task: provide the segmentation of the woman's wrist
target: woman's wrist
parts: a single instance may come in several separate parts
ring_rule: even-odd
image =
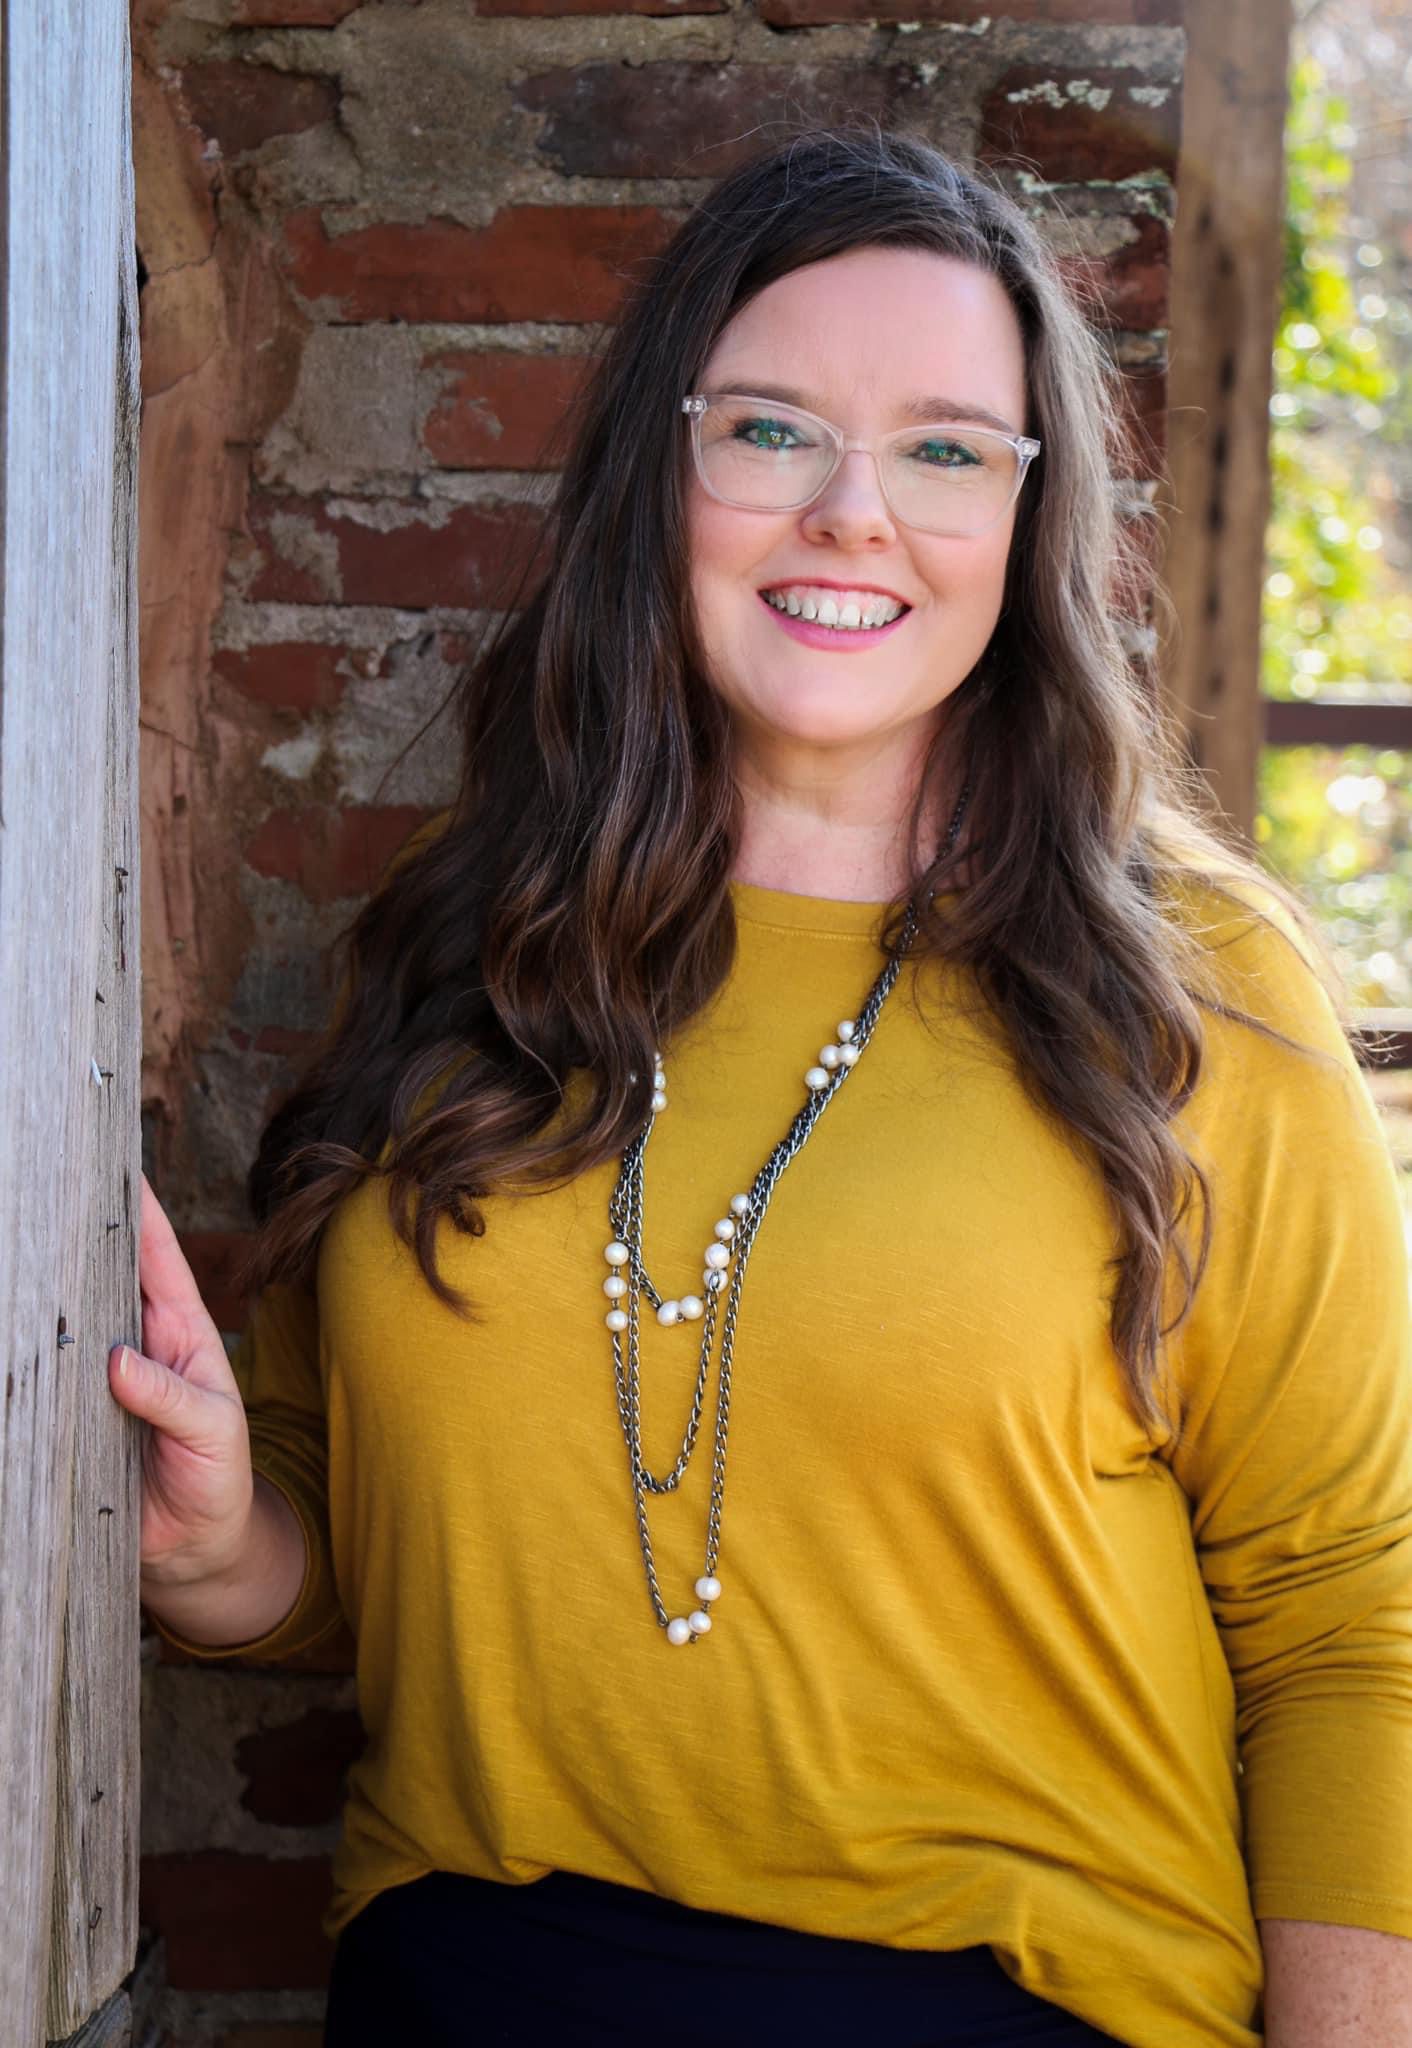
[[[286,1617],[298,1600],[306,1571],[307,1549],[301,1524],[283,1493],[259,1472],[254,1474],[247,1524],[228,1561],[203,1564],[200,1560],[171,1560],[154,1575],[145,1570],[140,1576],[139,1597],[146,1610],[174,1634],[205,1646],[232,1646],[264,1637]]]

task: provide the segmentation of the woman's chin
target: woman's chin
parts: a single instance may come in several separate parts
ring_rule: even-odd
[[[753,706],[742,720],[748,733],[770,744],[828,749],[851,746],[882,736],[895,727],[897,719],[880,714],[876,701],[863,702],[856,694],[846,703]]]

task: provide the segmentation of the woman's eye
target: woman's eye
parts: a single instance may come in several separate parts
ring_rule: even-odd
[[[784,440],[783,436],[797,436],[797,430],[788,423],[769,418],[754,418],[738,422],[733,430],[735,439],[744,441],[751,446],[763,449],[776,448],[788,445]]]
[[[959,468],[972,466],[982,462],[983,458],[977,449],[959,441],[950,439],[931,438],[919,444],[914,452],[920,454],[922,460],[934,466]]]

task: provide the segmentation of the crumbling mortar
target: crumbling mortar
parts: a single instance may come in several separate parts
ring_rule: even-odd
[[[399,639],[411,639],[431,626],[456,633],[480,632],[500,616],[494,611],[445,606],[420,609],[362,606],[354,604],[300,605],[271,601],[252,603],[230,600],[223,607],[212,625],[212,647],[239,651],[292,641],[313,645],[346,645],[356,648],[381,648]]]

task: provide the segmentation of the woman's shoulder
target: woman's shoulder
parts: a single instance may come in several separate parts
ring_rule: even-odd
[[[1180,934],[1182,980],[1203,1006],[1203,1026],[1213,1041],[1229,1040],[1250,1061],[1285,1069],[1304,1061],[1306,1073],[1331,1061],[1346,1072],[1359,1070],[1349,1034],[1353,1028],[1348,989],[1337,960],[1320,932],[1313,912],[1293,886],[1244,863],[1192,865],[1178,861],[1160,872],[1158,893],[1163,913]],[[1284,1047],[1244,1021],[1247,1017],[1296,1043]]]
[[[450,826],[455,816],[455,806],[447,806],[422,819],[399,845],[387,863],[386,873],[389,877],[413,860],[443,836]]]

